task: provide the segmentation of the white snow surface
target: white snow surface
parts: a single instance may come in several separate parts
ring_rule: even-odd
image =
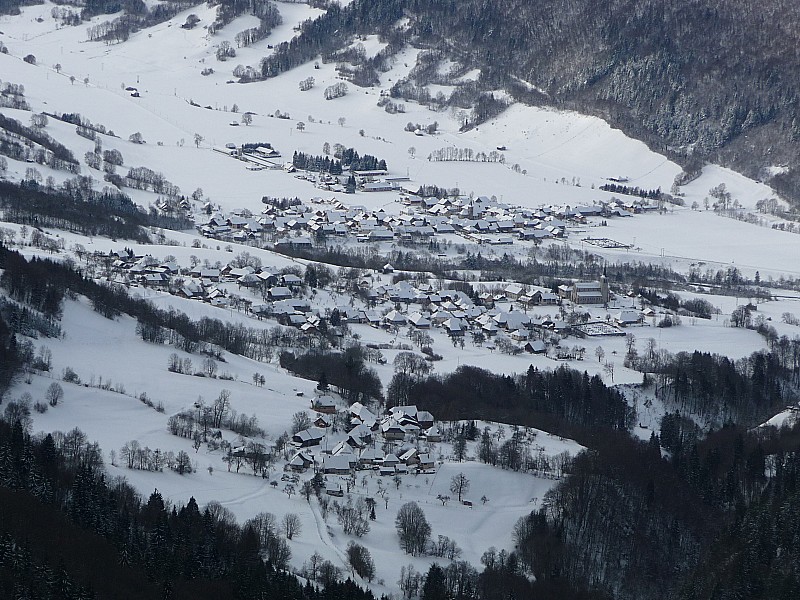
[[[668,190],[681,167],[598,119],[574,113],[514,105],[498,117],[467,132],[458,131],[463,116],[458,110],[436,113],[409,101],[404,114],[389,115],[376,105],[382,92],[414,67],[417,50],[404,50],[376,89],[351,86],[348,96],[325,102],[323,89],[338,82],[335,65],[314,60],[269,81],[247,84],[233,83],[232,69],[239,64],[256,66],[271,46],[292,38],[295,25],[321,12],[304,4],[278,3],[285,22],[268,37],[223,63],[213,58],[217,45],[255,22],[243,16],[212,37],[205,29],[216,11],[201,5],[113,46],[86,41],[86,28],[111,17],[105,15],[79,27],[55,27],[51,3],[23,8],[20,17],[0,16],[0,38],[11,53],[0,55],[0,79],[23,85],[33,112],[74,113],[106,126],[120,137],[101,136],[104,149],[119,149],[127,167],[145,166],[162,172],[188,195],[198,187],[225,210],[244,208],[260,213],[262,196],[310,198],[322,194],[308,183],[281,171],[247,171],[242,163],[212,150],[225,144],[268,141],[289,161],[294,150],[320,154],[324,143],[338,143],[387,160],[392,175],[410,177],[409,185],[436,184],[530,208],[551,205],[586,205],[615,196],[597,189],[611,177],[623,177],[639,188]],[[167,434],[166,417],[193,406],[199,396],[211,402],[223,388],[231,390],[234,410],[256,416],[271,441],[290,427],[292,414],[308,408],[315,382],[298,379],[278,368],[227,354],[219,370],[233,376],[231,382],[169,373],[165,365],[174,348],[143,343],[136,335],[133,319],[105,320],[81,300],[64,304],[64,339],[34,341],[53,350],[53,378],[71,365],[86,384],[109,380],[125,394],[65,383],[65,401],[35,418],[35,431],[68,430],[77,425],[104,448],[110,475],[124,475],[146,495],[156,487],[170,500],[181,503],[194,495],[200,504],[218,500],[242,521],[262,511],[299,514],[304,531],[290,543],[295,568],[316,550],[340,565],[348,539],[332,515],[323,523],[318,506],[248,473],[228,473],[219,452],[195,451],[190,442]],[[758,270],[762,279],[800,276],[800,236],[723,217],[702,208],[709,189],[723,182],[745,210],[753,211],[757,201],[775,194],[765,185],[718,166],[706,165],[701,177],[682,189],[686,205],[658,213],[608,220],[604,227],[598,218],[571,232],[568,243],[594,251],[609,262],[640,261],[667,265],[676,270],[736,267],[751,277]],[[361,541],[371,550],[382,584],[371,585],[378,592],[393,592],[401,564],[426,570],[431,558],[402,555],[394,528],[394,515],[403,502],[413,500],[422,505],[435,533],[452,537],[475,566],[488,547],[511,549],[514,522],[538,507],[554,480],[497,469],[474,461],[453,463],[449,444],[439,444],[435,454],[441,458],[436,474],[405,475],[399,488],[383,477],[390,498],[387,510],[379,498],[373,529]],[[633,331],[640,346],[650,337],[670,352],[701,350],[739,358],[766,346],[755,332],[725,326],[732,310],[749,299],[703,296],[722,312],[710,320],[685,319],[681,326],[662,330],[649,321]],[[507,374],[524,372],[530,365],[551,369],[563,363],[540,355],[507,356],[487,346],[452,347],[444,332],[433,330],[434,348],[444,359],[433,364],[437,373],[448,373],[464,363]],[[219,243],[188,232],[165,232],[178,245],[156,246],[51,231],[69,247],[76,243],[105,252],[127,246],[160,258],[172,253],[183,267],[192,255],[212,263],[233,258]],[[133,438],[154,449],[190,452],[197,470],[189,475],[135,471],[111,465],[110,452]],[[614,368],[613,383],[639,384],[642,375],[624,368],[625,338],[567,340],[586,347],[586,358],[569,365],[612,381],[594,356],[600,345]],[[255,327],[272,327],[238,312],[141,288],[137,292],[163,307],[173,306],[194,318],[210,316]],[[428,162],[430,152],[450,146],[488,152],[504,145],[507,164]],[[326,194],[346,203],[400,213],[397,192]],[[796,294],[757,306],[782,335],[798,335],[799,327],[780,322],[783,312],[800,313]],[[72,126],[51,119],[45,130],[81,158],[94,144],[76,134]],[[471,480],[472,509],[452,501],[443,507],[435,496],[448,492],[450,478],[461,471]],[[581,451],[579,444],[539,432],[536,441],[548,456]],[[410,342],[402,332],[396,335],[364,325],[352,325],[365,343]],[[305,264],[272,252],[231,244],[235,254],[245,250],[275,268]],[[52,378],[36,375],[30,385],[20,384],[13,392],[41,399]],[[600,249],[581,242],[584,237],[606,237],[634,247],[628,250]],[[417,136],[403,130],[408,122],[425,124],[439,122],[438,134]],[[392,376],[392,361],[399,350],[383,350],[388,364],[374,366],[385,386]],[[369,472],[353,493],[375,496],[379,476]],[[343,298],[321,293],[313,301],[321,311],[342,303]],[[30,164],[9,160],[8,177],[19,181]],[[163,415],[136,400],[141,392],[165,406]],[[191,11],[199,15],[201,24],[189,32],[179,27]],[[136,202],[148,207],[155,195],[126,189]],[[2,108],[3,114],[27,124],[32,113]],[[253,125],[230,126],[245,110],[254,112]],[[63,182],[66,174],[36,165],[42,175]],[[371,36],[362,42],[370,55],[383,46]],[[300,92],[297,83],[310,76],[317,80],[312,90]],[[530,248],[517,244],[497,252],[524,255]],[[265,387],[251,385],[254,371],[266,375]],[[102,175],[83,164],[81,169],[103,186]],[[640,423],[653,428],[659,415],[647,413]],[[148,143],[139,146],[126,140],[139,131]],[[536,313],[557,317],[557,307],[538,307]],[[593,307],[592,318],[604,319],[609,312]],[[37,57],[36,67],[21,61],[29,53]],[[137,87],[142,97],[132,98],[125,86]],[[277,110],[292,116],[287,120],[270,117]],[[209,66],[216,72],[205,77],[199,73]],[[1,225],[19,232],[17,224]],[[195,133],[204,139],[196,148]],[[205,247],[191,247],[198,238]]]

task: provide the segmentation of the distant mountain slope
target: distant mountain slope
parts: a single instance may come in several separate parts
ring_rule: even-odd
[[[800,59],[800,4],[789,0],[691,0],[673,3],[656,0],[498,0],[407,0],[407,10],[416,16],[413,31],[422,38],[447,40],[458,51],[485,69],[484,80],[491,85],[510,84],[515,76],[546,92],[549,103],[602,115],[631,134],[677,155],[710,158],[734,166],[751,176],[761,176],[764,166],[789,164],[794,169],[777,180],[778,188],[800,200],[798,163],[798,86]]]
[[[322,17],[302,24],[298,36],[262,60],[257,73],[270,78],[321,55],[340,64],[353,63],[342,72],[356,84],[375,85],[380,79],[376,73],[390,69],[392,57],[406,42],[426,49],[425,60],[412,74],[412,85],[423,86],[440,76],[431,60],[481,68],[479,79],[449,99],[449,105],[477,107],[470,125],[490,117],[503,107],[481,91],[508,90],[516,100],[573,109],[601,116],[630,135],[684,163],[690,171],[707,160],[731,166],[749,176],[769,181],[777,190],[800,206],[800,4],[793,0],[684,0],[680,2],[645,0],[356,0],[341,7],[336,2],[312,1],[328,10]],[[381,33],[390,45],[377,56],[366,60],[355,52],[336,52],[351,42],[355,34]],[[171,15],[196,1],[167,2],[139,25],[160,21],[155,12]],[[88,16],[118,9],[118,2],[89,1],[83,12]],[[219,25],[246,8],[244,3],[223,0]],[[0,0],[0,13],[13,12],[30,0]],[[143,3],[124,6],[129,15],[143,10]],[[268,2],[258,2],[262,9],[277,14]],[[266,33],[272,21],[262,24]]]
[[[509,89],[516,99],[532,103],[543,103],[600,115],[625,131],[693,167],[709,159],[734,167],[750,176],[764,179],[779,171],[771,182],[783,193],[800,203],[798,92],[800,5],[789,0],[690,0],[674,3],[651,0],[412,0],[359,0],[304,24],[301,35],[262,62],[262,76],[272,77],[320,54],[331,60],[343,60],[333,52],[354,33],[381,32],[395,49],[400,40],[431,50],[434,57],[482,69],[477,90]],[[421,86],[435,81],[436,69],[417,68],[413,84]],[[389,68],[384,56],[366,67],[382,70]],[[368,85],[377,78],[364,75],[363,63],[355,70]],[[475,89],[469,99],[476,104]]]

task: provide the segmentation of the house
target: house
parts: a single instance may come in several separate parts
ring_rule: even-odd
[[[359,463],[363,465],[369,465],[378,464],[382,462],[385,454],[380,448],[366,448],[361,451],[359,458]]]
[[[327,455],[323,458],[322,471],[325,474],[331,474],[348,475],[351,471],[350,460],[349,456],[340,454],[341,455]]]
[[[527,329],[517,329],[512,332],[509,336],[512,340],[519,342],[528,341],[530,333]]]
[[[356,402],[351,405],[350,410],[351,415],[360,422],[371,428],[375,425],[377,418],[369,409],[359,402]]]
[[[623,309],[614,317],[614,321],[620,326],[627,326],[640,324],[643,320],[643,316],[640,311],[632,309]]]
[[[395,310],[393,310],[385,315],[384,320],[387,325],[391,325],[400,326],[404,325],[407,321],[405,316],[401,313]]]
[[[398,457],[401,463],[407,466],[417,465],[419,461],[418,456],[419,452],[415,448],[411,448],[404,452]]]
[[[441,442],[442,436],[438,426],[435,425],[423,431],[423,436],[427,441],[432,442]]]
[[[191,274],[194,277],[200,277],[198,278],[209,280],[213,282],[218,282],[220,278],[220,273],[219,269],[211,268],[200,268],[192,271]]]
[[[523,286],[519,284],[514,283],[508,285],[504,290],[504,294],[508,300],[517,300],[525,291]]]
[[[543,292],[539,303],[545,305],[557,305],[559,302],[559,296],[551,292]]]
[[[432,427],[434,423],[434,417],[430,412],[426,411],[418,411],[416,417],[416,421],[421,429],[428,429]]]
[[[535,340],[525,344],[524,349],[526,352],[534,354],[541,354],[545,353],[547,348],[545,343],[541,340]]]
[[[333,419],[331,415],[327,414],[319,414],[313,422],[313,426],[323,429],[330,427],[332,425]]]
[[[393,468],[397,467],[400,463],[399,459],[396,455],[392,454],[387,454],[383,459],[381,463],[383,467],[388,467]]]
[[[331,455],[347,455],[352,465],[357,462],[353,451],[353,447],[348,444],[346,440],[340,440],[334,447],[330,452]]]
[[[291,459],[288,464],[289,469],[295,472],[303,472],[309,468],[314,462],[313,457],[305,452],[299,451]]]
[[[372,429],[367,425],[363,423],[359,423],[348,431],[348,436],[353,439],[348,442],[351,446],[360,448],[372,441],[373,435]]]
[[[329,395],[323,395],[312,400],[311,405],[312,409],[320,413],[330,415],[336,413],[336,404],[334,398]]]
[[[403,418],[412,419],[416,422],[418,411],[417,407],[414,405],[399,405],[389,409],[389,413],[394,419],[398,421]]]
[[[298,445],[302,448],[314,446],[318,446],[321,442],[325,434],[324,430],[314,427],[312,427],[301,431],[292,436],[292,442]]]
[[[417,455],[417,466],[419,470],[431,470],[435,468],[435,461],[431,455],[426,453]]]
[[[281,278],[283,285],[291,289],[298,286],[302,285],[302,279],[295,274],[291,273],[286,273]]]
[[[269,299],[275,301],[284,300],[288,299],[292,297],[292,292],[288,287],[280,286],[269,288],[268,293]]]
[[[431,321],[424,316],[420,312],[416,312],[409,315],[408,321],[411,325],[417,329],[430,329],[431,325]]]
[[[450,318],[445,321],[442,325],[448,335],[452,337],[463,337],[465,333],[465,328],[460,319],[456,318]]]
[[[384,228],[375,228],[367,234],[367,239],[371,242],[390,241],[394,239],[394,235],[392,231],[388,229]]]
[[[405,430],[398,422],[393,419],[389,419],[381,425],[381,432],[385,440],[403,440],[405,437]]]

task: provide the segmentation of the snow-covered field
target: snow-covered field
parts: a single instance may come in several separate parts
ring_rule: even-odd
[[[203,27],[213,21],[215,9],[199,6],[115,46],[86,41],[86,27],[57,27],[48,4],[24,8],[20,17],[0,17],[0,39],[10,51],[0,55],[0,80],[22,84],[33,112],[77,113],[113,131],[120,137],[100,136],[104,149],[119,149],[127,167],[144,166],[160,171],[188,195],[197,188],[224,210],[243,208],[260,213],[262,196],[310,198],[323,194],[309,183],[280,170],[250,171],[241,163],[213,150],[227,143],[269,142],[289,161],[294,150],[321,155],[324,143],[345,145],[386,160],[392,175],[410,178],[409,187],[431,183],[533,209],[546,205],[589,205],[614,195],[597,189],[614,176],[641,188],[669,190],[681,167],[598,119],[573,113],[515,105],[491,121],[462,134],[460,110],[434,112],[409,101],[404,114],[389,114],[377,106],[381,92],[413,68],[417,52],[404,50],[376,88],[351,87],[347,97],[324,101],[323,89],[339,81],[334,64],[313,61],[265,82],[238,85],[231,73],[236,64],[256,66],[272,45],[292,38],[294,25],[321,12],[302,4],[279,3],[284,22],[271,35],[223,63],[214,58],[216,47],[255,21],[244,16],[211,37]],[[290,543],[296,568],[316,550],[341,566],[348,538],[331,514],[325,523],[318,507],[298,494],[290,497],[261,477],[228,472],[219,452],[195,451],[190,441],[168,435],[166,417],[229,389],[235,411],[255,415],[271,441],[289,428],[294,412],[307,409],[315,384],[289,375],[273,363],[268,365],[229,355],[219,369],[233,377],[226,381],[169,373],[165,367],[174,347],[146,344],[135,335],[135,322],[126,316],[113,322],[96,315],[83,300],[65,304],[63,339],[36,341],[52,350],[54,375],[70,365],[87,385],[110,380],[122,393],[64,383],[65,401],[34,419],[36,431],[82,429],[103,447],[111,475],[123,475],[146,494],[155,487],[173,501],[219,502],[243,520],[263,511],[299,514],[304,531]],[[567,243],[596,253],[608,261],[658,263],[682,272],[735,267],[749,277],[758,271],[762,279],[800,276],[800,236],[723,217],[703,208],[709,189],[723,182],[745,211],[774,194],[767,186],[711,164],[699,178],[681,189],[686,206],[629,218],[597,219],[570,233]],[[435,474],[404,475],[399,486],[384,478],[390,501],[379,501],[371,531],[363,539],[376,561],[379,592],[394,591],[401,564],[424,570],[431,559],[406,556],[399,550],[393,522],[397,509],[408,500],[421,504],[435,533],[453,538],[473,565],[490,546],[510,549],[515,520],[537,507],[554,480],[494,468],[474,461],[453,463],[448,443],[436,450],[441,459]],[[648,322],[632,330],[640,347],[651,337],[659,349],[716,352],[739,358],[766,346],[756,332],[727,327],[729,314],[747,298],[703,296],[722,312],[710,320],[685,319],[681,326],[661,329]],[[304,263],[268,251],[232,244],[233,254],[191,232],[165,232],[176,245],[155,246],[56,232],[70,249],[76,243],[104,253],[126,246],[161,259],[172,254],[179,265],[188,266],[190,257],[224,263],[244,249],[276,269]],[[434,369],[444,374],[468,363],[499,373],[521,373],[531,365],[552,369],[564,363],[541,355],[507,356],[487,346],[454,347],[442,331],[433,329],[434,349],[443,356]],[[188,475],[134,471],[111,464],[110,454],[132,438],[152,448],[189,451],[197,471]],[[587,349],[585,358],[568,364],[616,383],[639,383],[642,375],[624,368],[625,338],[569,340]],[[237,312],[141,288],[137,292],[163,307],[173,306],[195,318],[209,316],[257,327],[274,326]],[[429,153],[452,146],[487,153],[503,145],[507,164],[428,162]],[[327,192],[323,196],[395,214],[402,209],[396,192],[360,193],[354,196]],[[799,327],[780,322],[783,312],[800,313],[797,296],[790,295],[757,306],[782,335],[797,336]],[[51,119],[45,130],[81,158],[95,146],[67,124]],[[436,499],[460,471],[471,480],[471,509],[453,501],[444,506]],[[351,325],[364,343],[411,343],[404,332],[393,334],[365,325]],[[548,456],[581,451],[576,443],[540,432],[535,440]],[[16,391],[41,399],[51,379],[35,375],[30,385],[20,384]],[[381,477],[369,470],[353,494],[375,497]],[[610,238],[634,249],[602,249],[580,242],[585,237]],[[404,130],[408,122],[426,124],[438,121],[439,133],[419,136]],[[374,366],[386,387],[397,350],[383,350],[388,364]],[[21,180],[30,164],[9,160],[8,178]],[[126,190],[137,203],[147,206],[156,200],[154,193]],[[2,108],[2,114],[28,124],[32,112]],[[315,308],[333,308],[342,298],[318,295]],[[136,399],[142,392],[165,407],[163,415]],[[202,21],[193,31],[179,28],[191,11]],[[525,255],[530,247],[517,244],[492,252]],[[42,175],[63,182],[65,173],[35,165]],[[599,345],[614,368],[612,376],[595,357]],[[232,126],[246,110],[254,112],[252,125]],[[310,91],[299,91],[298,82],[313,75],[317,83]],[[83,165],[81,170],[102,186],[102,173]],[[381,49],[375,38],[362,41],[369,54]],[[539,316],[558,317],[558,308],[538,307]],[[266,375],[263,388],[251,384],[254,371]],[[138,131],[148,143],[135,145],[127,139]],[[605,320],[610,311],[591,309],[593,319]],[[30,53],[36,56],[37,66],[21,60]],[[132,97],[126,86],[137,87],[141,97]],[[274,118],[275,110],[291,115],[289,119]]]

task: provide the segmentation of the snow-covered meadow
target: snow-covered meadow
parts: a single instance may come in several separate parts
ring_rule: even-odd
[[[322,90],[339,81],[334,63],[312,62],[267,81],[240,85],[230,73],[237,64],[256,65],[273,45],[292,38],[295,24],[320,12],[303,4],[279,3],[284,22],[271,35],[223,63],[214,58],[216,47],[253,22],[244,16],[211,37],[203,27],[214,19],[214,9],[198,7],[112,46],[86,41],[85,27],[59,27],[50,15],[53,3],[24,8],[21,17],[0,17],[0,37],[10,54],[0,54],[0,79],[22,84],[33,112],[77,113],[114,131],[118,137],[101,136],[103,148],[120,150],[128,167],[145,166],[162,172],[187,195],[197,188],[224,210],[242,209],[260,213],[262,196],[311,198],[322,194],[309,183],[281,170],[249,171],[243,163],[213,150],[227,143],[270,142],[288,161],[295,150],[320,155],[324,144],[339,143],[387,160],[391,175],[409,178],[411,187],[427,184],[459,188],[463,194],[495,196],[502,202],[533,209],[546,205],[588,205],[614,195],[597,189],[611,177],[624,178],[634,187],[669,190],[681,167],[595,117],[517,105],[471,131],[461,132],[459,110],[436,112],[407,101],[405,114],[389,114],[377,106],[381,93],[414,67],[416,51],[404,50],[376,88],[351,87],[347,96],[326,102]],[[157,487],[171,501],[219,502],[243,521],[262,511],[299,514],[304,531],[290,543],[296,568],[316,550],[344,568],[343,552],[349,539],[331,515],[325,522],[317,505],[297,493],[290,497],[261,476],[228,472],[220,452],[195,451],[190,440],[168,435],[166,417],[229,389],[235,411],[255,415],[271,441],[290,428],[293,413],[308,409],[315,383],[291,376],[273,362],[267,365],[229,354],[219,368],[233,378],[224,381],[167,372],[167,361],[174,348],[144,343],[135,333],[135,321],[125,316],[109,322],[80,300],[65,303],[62,340],[36,340],[52,350],[54,378],[71,366],[89,387],[64,383],[64,401],[34,419],[35,431],[81,429],[104,449],[110,475],[124,475],[145,494]],[[723,183],[745,210],[755,210],[756,201],[773,196],[768,186],[710,164],[699,178],[681,189],[686,205],[665,212],[590,222],[570,232],[567,243],[596,253],[608,261],[659,263],[681,272],[734,267],[751,277],[757,270],[762,279],[800,276],[800,236],[723,217],[703,207],[710,188]],[[393,591],[402,564],[424,570],[431,558],[402,555],[394,528],[394,515],[405,501],[421,504],[435,534],[451,537],[463,549],[463,558],[477,565],[488,547],[511,549],[514,522],[538,506],[554,480],[494,468],[472,460],[456,464],[448,444],[438,445],[436,473],[404,475],[399,486],[384,478],[389,503],[377,502],[377,518],[362,541],[375,557],[380,592]],[[487,345],[454,346],[443,332],[433,329],[434,349],[444,357],[433,366],[443,375],[466,363],[506,374],[522,373],[531,365],[544,369],[566,364],[616,383],[639,384],[642,375],[624,368],[625,338],[570,340],[587,348],[584,360],[558,361],[546,356],[508,356]],[[766,346],[756,332],[727,327],[727,317],[746,298],[702,296],[722,312],[709,320],[687,319],[678,327],[662,329],[647,321],[632,331],[641,346],[652,337],[658,348],[672,352],[702,350],[739,358]],[[145,245],[52,231],[70,248],[77,244],[105,253],[126,246],[161,259],[170,254],[183,267],[191,258],[224,262],[245,250],[276,269],[305,263],[275,253],[233,243],[231,252],[191,232],[165,232],[174,245]],[[196,471],[185,475],[136,471],[112,464],[109,453],[133,438],[150,447],[190,453]],[[139,287],[134,292],[165,308],[172,306],[194,318],[208,316],[256,327],[272,326],[238,312]],[[505,146],[506,164],[427,161],[428,154],[448,146],[485,152]],[[396,192],[324,193],[344,203],[397,214],[402,208]],[[800,329],[780,321],[784,312],[800,313],[797,296],[789,295],[757,306],[782,334],[796,335]],[[82,158],[95,144],[77,135],[73,126],[51,118],[46,131]],[[436,497],[448,492],[450,479],[461,471],[470,479],[472,508],[453,501],[444,506]],[[365,325],[350,326],[365,344],[411,343],[404,332],[392,333]],[[539,432],[535,440],[548,456],[581,451],[578,444]],[[38,374],[15,390],[41,400],[52,379]],[[376,496],[379,474],[367,470],[353,494]],[[392,361],[400,349],[383,350],[388,364],[374,366],[385,387],[393,374]],[[585,237],[607,237],[634,248],[601,249],[582,242]],[[407,122],[427,124],[439,122],[436,135],[416,135],[405,130]],[[335,307],[343,298],[319,293],[314,306],[322,311]],[[21,180],[30,164],[9,159],[8,178]],[[156,200],[154,193],[124,190],[145,208]],[[199,14],[201,26],[189,31],[179,28],[190,11]],[[516,244],[486,253],[527,255],[529,247]],[[28,123],[31,112],[3,108],[3,115]],[[138,401],[142,392],[165,408],[162,414]],[[41,175],[62,182],[66,174],[38,165]],[[614,368],[612,376],[595,357],[598,345]],[[298,82],[313,75],[317,83],[310,91],[299,91]],[[232,126],[245,110],[254,112],[252,124]],[[376,38],[361,40],[370,54],[381,48]],[[540,307],[540,316],[557,317],[557,307]],[[266,376],[263,388],[252,384],[254,371]],[[102,187],[102,172],[82,167]],[[127,141],[133,132],[140,132],[147,144]],[[603,320],[610,311],[594,308],[592,317]],[[101,378],[119,391],[97,389]],[[36,55],[37,66],[22,61],[27,54]],[[134,97],[124,88],[135,86],[141,95]],[[290,119],[274,118],[275,112],[289,113]],[[375,286],[390,278],[375,274]],[[645,423],[652,427],[658,415],[649,415]]]

